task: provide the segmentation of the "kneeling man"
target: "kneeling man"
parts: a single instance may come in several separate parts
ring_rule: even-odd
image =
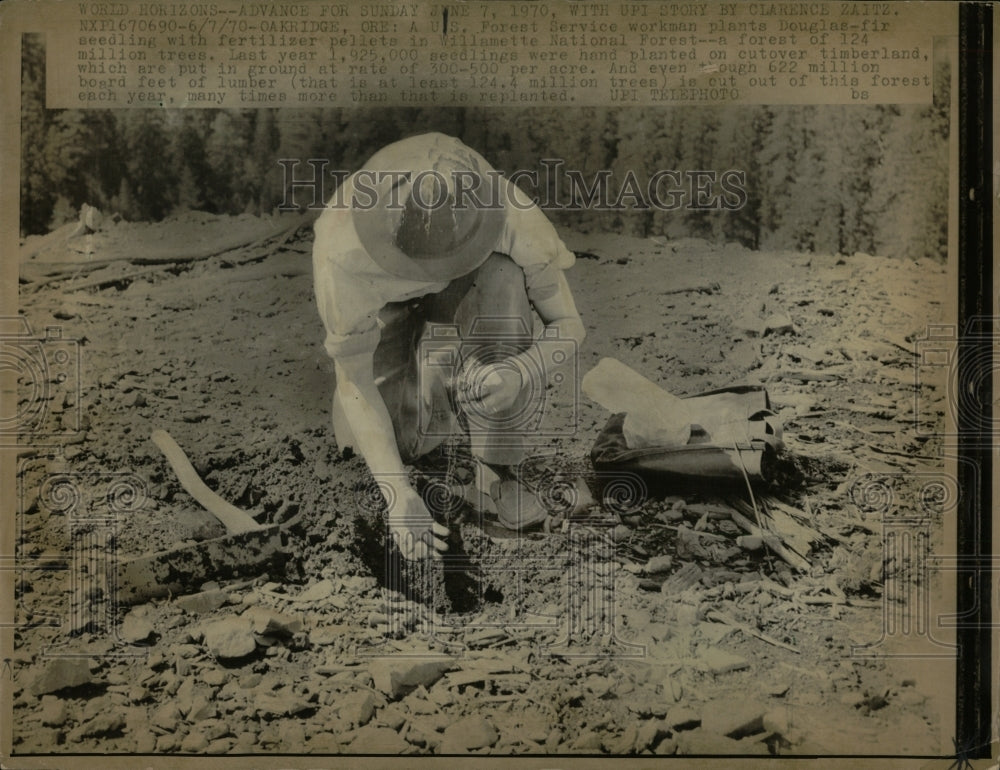
[[[325,348],[335,362],[336,386],[333,402],[333,426],[339,447],[353,447],[363,456],[386,497],[390,530],[406,558],[438,555],[446,549],[447,528],[433,520],[419,494],[408,483],[404,465],[429,452],[455,432],[467,430],[476,464],[476,496],[480,509],[495,513],[502,525],[517,530],[539,522],[547,515],[540,499],[520,483],[513,470],[528,452],[523,415],[535,409],[557,364],[564,367],[586,334],[563,271],[573,265],[574,255],[563,244],[551,223],[523,192],[492,169],[482,156],[455,138],[435,133],[408,138],[383,148],[344,181],[316,223],[313,257],[316,299],[326,331]],[[535,338],[533,309],[545,327]],[[565,354],[551,355],[552,341],[558,341]]]

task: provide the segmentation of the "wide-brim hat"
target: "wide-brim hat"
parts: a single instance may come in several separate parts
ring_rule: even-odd
[[[353,224],[361,242],[372,259],[386,272],[405,279],[437,282],[448,281],[466,274],[480,266],[494,250],[500,238],[506,218],[506,182],[480,155],[457,139],[437,132],[408,138],[387,146],[375,154],[353,178],[354,194],[351,206]]]

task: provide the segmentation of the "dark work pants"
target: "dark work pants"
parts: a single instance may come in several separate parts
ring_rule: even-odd
[[[522,269],[506,255],[494,253],[476,270],[451,282],[441,293],[389,305],[380,312],[381,339],[374,356],[374,378],[385,378],[378,387],[391,417],[402,461],[409,463],[440,445],[452,434],[467,429],[473,454],[488,464],[515,465],[526,457],[526,425],[523,416],[539,410],[544,393],[544,383],[528,383],[510,409],[488,415],[475,408],[463,408],[456,400],[452,385],[461,371],[473,362],[498,364],[532,344],[533,316]]]

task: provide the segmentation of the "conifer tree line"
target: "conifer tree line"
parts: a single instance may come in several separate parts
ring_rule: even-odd
[[[736,241],[748,247],[850,254],[859,251],[894,257],[944,259],[947,245],[949,90],[948,62],[936,62],[933,105],[729,106],[650,108],[472,108],[172,109],[45,109],[44,38],[25,34],[22,49],[22,100],[21,235],[46,232],[74,218],[84,202],[131,221],[158,220],[183,211],[268,214],[286,198],[285,172],[278,159],[299,159],[298,178],[311,176],[308,158],[328,159],[328,170],[353,171],[378,148],[402,137],[431,130],[458,136],[506,173],[536,169],[544,182],[542,159],[559,159],[561,172],[548,175],[551,185],[569,168],[590,184],[602,171],[608,175],[612,201],[629,171],[643,190],[656,170],[738,170],[745,174],[746,204],[736,210],[642,207],[631,197],[619,209],[552,210],[554,221],[586,231],[618,232],[635,236],[696,237],[719,242]],[[303,206],[310,202],[308,192],[297,192],[296,201]]]

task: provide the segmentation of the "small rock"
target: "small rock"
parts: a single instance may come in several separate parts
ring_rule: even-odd
[[[241,677],[239,681],[239,687],[244,690],[256,688],[261,682],[263,678],[260,673],[252,672]]]
[[[194,700],[186,715],[187,720],[193,723],[214,718],[218,713],[215,704],[205,695],[198,695]]]
[[[133,644],[139,644],[147,642],[154,635],[155,631],[151,623],[143,617],[137,615],[134,610],[126,615],[123,620],[119,634],[122,639],[128,643]]]
[[[176,703],[170,702],[163,704],[153,712],[150,721],[152,725],[161,729],[171,732],[175,731],[182,718],[181,713]]]
[[[350,694],[343,701],[343,705],[339,708],[340,718],[358,727],[363,726],[369,722],[375,712],[375,700],[370,692],[361,691]]]
[[[445,729],[440,746],[440,754],[458,753],[493,746],[499,738],[499,734],[494,726],[483,717],[475,716],[469,716],[455,722]]]
[[[183,717],[190,722],[194,722],[214,717],[216,712],[212,697],[212,691],[208,688],[195,684],[194,679],[186,679],[179,688],[174,701]]]
[[[96,697],[86,700],[84,706],[82,713],[77,716],[77,721],[84,722],[91,720],[108,710],[110,706],[110,701],[103,697]]]
[[[398,731],[406,721],[405,715],[395,706],[390,706],[381,710],[379,714],[379,722],[389,727],[394,730]]]
[[[677,705],[670,708],[666,715],[665,720],[666,724],[671,728],[679,730],[688,730],[698,726],[701,722],[701,716],[688,706]]]
[[[646,574],[656,574],[669,572],[673,564],[672,556],[666,555],[652,557],[644,566],[642,571]]]
[[[324,579],[314,583],[296,597],[300,602],[311,602],[324,600],[333,594],[335,587],[332,581],[328,579]]]
[[[191,753],[203,753],[210,743],[201,732],[196,730],[190,733],[182,740],[180,748],[182,752]]]
[[[348,748],[348,753],[359,754],[384,754],[397,755],[406,752],[409,748],[409,744],[395,731],[386,727],[367,726],[360,729]]]
[[[288,637],[302,630],[302,619],[261,606],[254,606],[243,613],[242,617],[247,619],[251,622],[253,631],[258,634],[269,636]]]
[[[93,737],[111,735],[120,733],[126,725],[125,719],[120,714],[108,713],[104,713],[98,715],[91,720],[74,731],[80,737]]]
[[[332,478],[333,472],[331,467],[324,458],[320,457],[316,461],[314,465],[314,474],[317,480],[322,483],[328,481]]]
[[[65,701],[59,698],[52,696],[44,696],[41,700],[41,720],[43,725],[55,727],[59,727],[65,724],[68,718],[68,712]]]
[[[577,751],[587,751],[594,752],[599,751],[602,747],[602,740],[600,735],[593,731],[585,731],[578,736],[572,743],[571,748]]]
[[[180,597],[176,599],[174,603],[185,611],[191,614],[204,614],[217,610],[229,602],[228,594],[220,590],[215,589]]]
[[[233,744],[232,740],[228,738],[219,738],[208,743],[203,752],[208,755],[220,755],[227,754],[230,750]]]
[[[89,663],[86,659],[78,658],[54,658],[45,667],[34,679],[29,687],[30,692],[36,696],[40,696],[93,683],[94,679],[91,672]]]
[[[660,740],[664,738],[669,734],[669,730],[665,722],[651,720],[647,720],[640,725],[637,731],[633,749],[638,753],[656,746]]]
[[[677,735],[677,753],[681,755],[733,755],[749,753],[746,742],[737,741],[727,737],[698,730],[684,733]],[[764,748],[764,753],[768,753],[765,744],[758,744]]]
[[[743,535],[736,538],[737,545],[747,551],[759,551],[763,546],[763,538],[758,535]]]
[[[627,706],[630,711],[636,713],[642,718],[647,719],[651,717],[662,718],[667,714],[668,708],[665,702],[648,690],[643,690],[638,697],[627,699]]]
[[[162,754],[174,752],[178,748],[179,740],[177,736],[172,733],[168,733],[158,737],[156,743],[156,753]]]
[[[614,687],[614,681],[607,677],[603,677],[598,675],[590,675],[583,683],[584,688],[593,694],[596,698],[601,698],[607,695]]]
[[[146,398],[143,392],[136,390],[134,390],[124,396],[123,402],[124,406],[131,408],[134,407],[142,407],[146,405]]]
[[[280,738],[280,746],[283,753],[298,753],[302,752],[306,739],[304,723],[300,721],[292,720],[286,720],[281,729]]]
[[[178,658],[187,659],[193,658],[199,655],[201,651],[199,647],[194,644],[186,643],[188,644],[179,644],[173,647],[173,651]]]
[[[212,623],[204,630],[204,643],[211,653],[221,660],[243,658],[255,651],[256,647],[251,620],[244,618],[229,617]]]
[[[204,683],[213,687],[220,687],[228,681],[229,675],[223,670],[216,668],[209,668],[201,672],[201,678]]]
[[[233,749],[235,753],[250,753],[257,742],[257,736],[252,732],[241,732],[236,737]]]
[[[766,732],[783,736],[789,736],[791,729],[791,724],[789,716],[789,709],[784,708],[773,709],[764,714],[762,721],[763,727]]]
[[[611,531],[611,537],[615,543],[622,542],[627,539],[632,535],[633,531],[631,528],[623,524],[620,524],[613,527]]]
[[[761,336],[766,336],[769,334],[795,334],[795,327],[790,317],[782,312],[771,316],[762,322],[760,329]]]
[[[420,662],[391,659],[381,659],[372,663],[369,670],[375,687],[392,699],[397,699],[419,686],[429,687],[444,675],[451,666],[451,660],[418,661]]]
[[[139,754],[151,754],[155,752],[157,740],[154,734],[147,732],[143,732],[136,735],[136,742],[134,747],[134,751]]]
[[[314,708],[289,690],[283,690],[278,692],[259,695],[256,699],[255,704],[258,713],[267,716],[294,716]]]
[[[750,663],[743,657],[715,647],[711,647],[700,651],[700,663],[710,672],[717,675],[748,668]]]
[[[660,755],[667,756],[675,754],[677,750],[677,741],[672,737],[668,737],[661,741],[655,748],[655,754]]]
[[[550,752],[560,745],[562,738],[562,732],[557,728],[552,728],[549,732],[545,740],[545,746]]]
[[[627,726],[622,735],[617,738],[610,740],[605,747],[608,752],[615,755],[625,755],[633,753],[636,748],[636,743],[638,739],[638,728],[634,725]]]

